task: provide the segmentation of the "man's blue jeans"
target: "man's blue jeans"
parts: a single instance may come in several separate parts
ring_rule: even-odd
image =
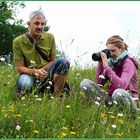
[[[51,81],[53,77],[54,74],[61,74],[65,75],[69,73],[68,72],[70,66],[70,62],[67,60],[63,58],[58,58],[51,66],[48,71],[48,79]],[[21,74],[18,81],[18,89],[20,90],[29,91],[33,90],[31,89],[36,86],[36,81],[35,77],[33,77],[27,74]]]

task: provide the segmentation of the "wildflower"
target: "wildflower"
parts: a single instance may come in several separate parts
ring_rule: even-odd
[[[6,60],[4,59],[6,58],[2,57],[1,56],[0,61],[4,62]]]
[[[25,100],[25,96],[24,95],[21,99],[21,100]]]
[[[80,92],[80,95],[82,96],[86,95],[82,92]]]
[[[80,74],[78,73],[76,74],[77,78]]]
[[[6,112],[4,115],[4,118],[7,118],[8,116],[8,114]]]
[[[35,135],[36,134],[39,134],[39,131],[38,130],[34,130]]]
[[[95,104],[99,106],[101,104],[97,101],[95,101]]]
[[[96,97],[97,100],[100,100],[100,97]]]
[[[36,95],[33,97],[37,98],[40,96]]]
[[[31,60],[30,62],[31,64],[35,64],[35,61]]]
[[[49,81],[49,84],[52,85],[52,81]]]
[[[118,137],[122,137],[123,133],[118,133],[117,135]]]
[[[36,101],[42,101],[42,99],[40,98],[36,98]]]
[[[116,117],[112,115],[109,115],[110,118],[115,119]]]
[[[83,87],[83,89],[87,90],[87,87]]]
[[[21,128],[18,124],[16,127],[16,131],[17,129],[19,131]]]
[[[63,137],[67,136],[67,134],[63,132],[61,133],[61,137]]]
[[[15,127],[16,126],[20,124],[18,120],[17,120],[15,121],[14,122]]]
[[[117,105],[118,105],[118,102],[117,101],[113,101],[114,104]]]
[[[10,67],[12,67],[12,65],[10,64],[7,65]]]
[[[119,117],[123,117],[123,114],[119,113],[116,115]]]
[[[116,129],[114,128],[118,127],[114,124],[112,126],[112,128]]]
[[[103,118],[107,115],[105,113],[101,113],[100,116],[100,118]]]
[[[105,79],[104,75],[99,75],[99,79]]]
[[[21,117],[23,115],[19,114],[15,114],[15,117]]]
[[[121,119],[119,119],[116,121],[120,124],[123,124],[125,122]]]
[[[14,109],[9,109],[9,112],[14,112]]]
[[[50,86],[45,87],[49,90],[50,88]]]
[[[27,120],[25,121],[26,123],[31,122],[32,124],[33,120]]]
[[[72,131],[71,130],[70,134],[75,135],[76,135],[76,132]]]
[[[108,105],[112,105],[112,101],[110,101],[109,100]]]
[[[54,97],[52,96],[49,98],[54,99]]]
[[[68,130],[68,128],[66,127],[62,127],[63,130]]]
[[[70,107],[70,105],[66,105],[66,108],[69,109]]]

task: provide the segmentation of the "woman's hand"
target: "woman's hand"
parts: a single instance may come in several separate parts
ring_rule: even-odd
[[[102,64],[104,68],[108,66],[108,60],[106,54],[103,52],[100,53],[102,60]]]

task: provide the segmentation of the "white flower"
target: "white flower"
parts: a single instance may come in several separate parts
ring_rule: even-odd
[[[5,60],[6,59],[2,57],[1,56],[0,61],[4,62]]]
[[[100,100],[100,97],[96,97],[97,100]]]
[[[100,80],[101,79],[105,79],[104,75],[99,75]]]
[[[16,131],[17,129],[19,131],[21,128],[18,124],[16,127]]]
[[[52,96],[49,98],[54,99],[54,97]]]
[[[40,98],[36,98],[36,101],[42,101],[42,99]]]
[[[83,89],[87,90],[87,87],[83,87]]]
[[[30,62],[31,64],[35,64],[35,61],[31,60]]]
[[[45,87],[48,89],[50,89],[50,86]]]
[[[107,103],[110,105],[112,105],[112,102],[110,101]]]
[[[40,96],[36,95],[35,94],[35,98],[38,98]]]
[[[101,104],[97,101],[95,101],[95,104],[99,106]]]
[[[10,67],[12,67],[12,65],[10,64],[7,65]]]
[[[124,115],[120,113],[117,114],[118,117],[122,117]]]
[[[114,124],[112,126],[112,128],[116,129],[114,128],[118,127]]]
[[[114,104],[117,105],[118,105],[118,102],[117,101],[113,101]]]
[[[52,81],[49,81],[49,84],[52,85]]]
[[[21,99],[21,100],[25,100],[25,96],[24,95]]]

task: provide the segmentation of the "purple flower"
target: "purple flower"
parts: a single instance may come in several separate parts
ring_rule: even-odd
[[[16,126],[20,124],[18,120],[15,120],[14,123],[15,127]]]

